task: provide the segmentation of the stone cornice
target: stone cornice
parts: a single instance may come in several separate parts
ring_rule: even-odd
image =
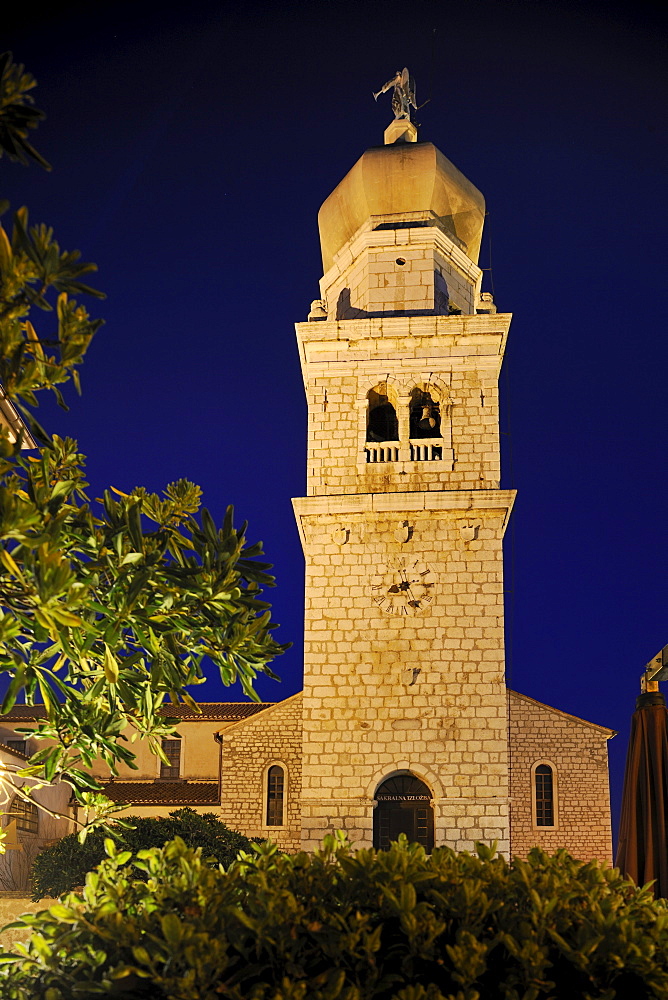
[[[377,316],[348,320],[319,320],[294,324],[298,337],[302,343],[320,342],[324,343],[370,340],[392,337],[445,337],[458,339],[486,335],[501,335],[505,342],[512,317],[512,313],[480,313],[475,315],[423,315]]]
[[[430,360],[461,369],[487,367],[498,369],[503,357],[512,314],[487,314],[447,316],[409,316],[377,317],[340,321],[321,321],[295,324],[303,377],[307,384],[307,372],[315,377],[322,373],[318,366],[367,362],[373,365],[382,361],[408,368],[425,364]]]
[[[417,513],[422,511],[446,518],[450,515],[460,516],[473,513],[479,516],[488,511],[490,515],[504,514],[503,532],[507,525],[516,495],[516,490],[469,490],[443,491],[397,492],[335,495],[293,498],[292,502],[302,542],[306,541],[303,530],[302,519],[309,516],[330,516],[338,518],[342,516]]]

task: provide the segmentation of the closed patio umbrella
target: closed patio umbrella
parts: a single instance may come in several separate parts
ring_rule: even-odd
[[[648,665],[641,683],[643,693],[638,697],[633,717],[626,763],[616,866],[639,885],[655,879],[654,892],[657,897],[668,897],[668,712],[663,694],[658,691],[658,680],[668,676],[668,646]]]

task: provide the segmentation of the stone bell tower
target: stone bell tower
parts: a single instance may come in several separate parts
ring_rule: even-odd
[[[468,850],[477,839],[498,840],[501,852],[509,849],[507,707],[504,668],[502,541],[515,494],[499,489],[498,378],[511,316],[497,313],[489,295],[480,293],[482,274],[477,263],[484,217],[484,197],[432,143],[418,142],[414,124],[396,119],[385,133],[385,145],[367,150],[326,200],[318,214],[324,275],[308,321],[296,326],[309,413],[307,496],[293,501],[306,559],[305,664],[303,718],[302,846],[315,849],[327,831],[341,827],[358,846],[384,846],[401,831],[430,847],[434,842]]]

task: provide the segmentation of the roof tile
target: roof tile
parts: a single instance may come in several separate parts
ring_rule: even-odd
[[[10,747],[4,743],[0,742],[0,749],[13,755],[23,760],[27,760],[29,759],[28,755],[16,749],[17,748]]]
[[[219,803],[218,783],[209,781],[156,780],[151,782],[129,781],[113,781],[104,784],[104,793],[113,801],[120,804],[143,805],[213,805]]]
[[[235,721],[246,718],[271,707],[274,703],[256,703],[252,702],[232,703],[199,703],[201,714],[192,711],[189,707],[182,703],[177,705],[169,704],[162,707],[160,714],[166,716],[191,721]],[[45,711],[43,706],[15,705],[11,710],[0,718],[4,722],[37,721],[45,718]]]

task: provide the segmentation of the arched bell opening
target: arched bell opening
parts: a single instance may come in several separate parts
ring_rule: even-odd
[[[432,391],[416,387],[411,391],[410,402],[410,439],[441,438],[441,418],[439,401],[433,397]]]
[[[373,842],[376,849],[388,849],[391,842],[396,840],[403,832],[410,842],[415,842],[424,847],[426,851],[431,852],[434,846],[434,816],[431,791],[423,781],[409,771],[390,776],[382,782],[376,791],[375,798]]]
[[[367,393],[368,406],[367,427],[367,433],[366,438],[367,442],[398,441],[398,421],[395,407],[390,400],[385,386],[377,386]]]

